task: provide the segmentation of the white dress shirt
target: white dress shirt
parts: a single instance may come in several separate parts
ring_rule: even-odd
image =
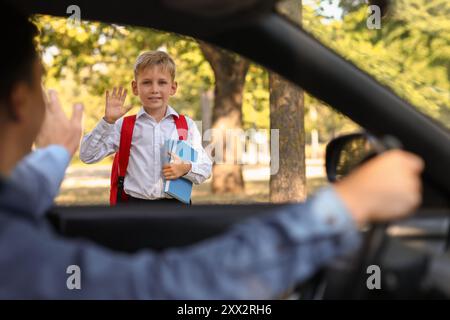
[[[172,198],[164,193],[164,178],[162,172],[162,168],[164,160],[163,149],[165,140],[172,139],[178,140],[179,136],[172,115],[179,115],[172,107],[168,106],[165,116],[159,123],[151,116],[142,107],[137,114],[131,145],[129,161],[124,184],[124,191],[133,197],[144,199]],[[80,149],[80,159],[85,163],[94,163],[118,151],[123,118],[111,124],[102,119],[92,131],[83,137]],[[188,127],[188,137],[187,141],[198,153],[198,160],[193,163],[190,171],[183,177],[198,185],[211,176],[212,163],[202,146],[202,138],[194,121],[186,116]]]

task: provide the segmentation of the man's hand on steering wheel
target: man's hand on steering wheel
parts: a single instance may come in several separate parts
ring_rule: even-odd
[[[411,153],[400,150],[389,150],[372,159],[360,167],[356,168],[349,176],[335,184],[335,189],[349,210],[358,226],[370,222],[380,222],[398,219],[404,217],[410,213],[421,203],[422,195],[422,187],[420,175],[424,167],[424,163],[422,159]]]

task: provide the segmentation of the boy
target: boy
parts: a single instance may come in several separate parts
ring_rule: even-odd
[[[143,52],[137,59],[134,69],[134,79],[131,83],[133,94],[139,97],[142,107],[137,114],[132,133],[131,145],[129,149],[129,161],[124,173],[123,189],[129,201],[154,200],[166,200],[171,197],[164,193],[164,179],[171,180],[182,177],[191,181],[196,184],[200,184],[210,176],[212,164],[202,146],[200,134],[194,122],[186,116],[187,134],[185,138],[198,153],[198,160],[194,163],[177,161],[173,163],[163,165],[165,155],[162,148],[166,139],[178,139],[182,134],[176,122],[181,116],[168,104],[170,96],[175,95],[177,88],[177,83],[175,79],[175,63],[167,53],[160,51]],[[105,115],[92,132],[86,135],[82,142],[80,150],[80,159],[86,163],[94,163],[119,150],[124,119],[123,116],[132,108],[123,106],[127,95],[127,90],[114,88],[112,92],[106,91],[106,100]],[[113,205],[116,195],[111,194],[111,202]],[[113,167],[113,175],[117,169]],[[119,194],[118,199],[123,197]]]

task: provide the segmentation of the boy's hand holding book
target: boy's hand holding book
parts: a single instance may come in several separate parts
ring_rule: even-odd
[[[132,107],[131,105],[127,106],[123,106],[127,95],[127,90],[120,87],[118,88],[120,89],[114,88],[111,94],[108,89],[106,92],[106,103],[104,120],[108,123],[113,124],[120,118],[126,114]]]
[[[188,173],[191,169],[191,163],[185,162],[177,155],[175,153],[169,152],[169,154],[172,160],[171,163],[165,164],[163,167],[163,174],[166,180],[174,180],[179,178],[183,176]]]

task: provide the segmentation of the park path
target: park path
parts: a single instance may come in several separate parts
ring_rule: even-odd
[[[110,171],[110,165],[79,165],[69,167],[62,185],[60,195],[56,198],[56,203],[60,205],[107,205],[109,197]],[[269,202],[269,188],[270,168],[267,166],[255,166],[243,165],[243,174],[245,182],[245,193],[236,195],[212,194],[210,186],[211,179],[200,185],[194,187],[192,198],[193,202],[199,204],[217,203],[230,204],[264,202]],[[319,160],[307,160],[306,173],[308,182],[308,194],[325,183],[325,173],[323,161]]]

